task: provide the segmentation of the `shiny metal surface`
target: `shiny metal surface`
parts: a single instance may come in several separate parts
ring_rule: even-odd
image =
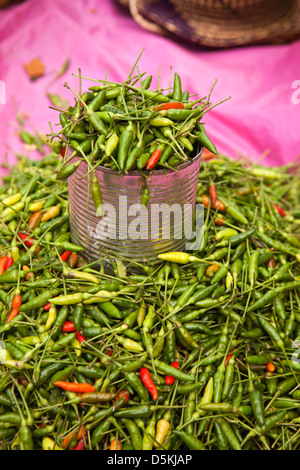
[[[83,255],[89,262],[97,260],[107,252],[112,257],[116,255],[129,261],[142,262],[145,258],[149,262],[155,262],[159,253],[170,251],[184,251],[186,240],[186,222],[192,215],[195,206],[198,176],[200,164],[200,152],[194,159],[180,166],[177,171],[158,170],[150,173],[147,182],[150,198],[145,210],[141,204],[141,189],[143,185],[143,179],[139,172],[134,171],[127,175],[122,175],[104,167],[97,167],[96,173],[102,192],[104,213],[101,219],[97,215],[91,194],[88,190],[87,165],[84,161],[69,179],[70,218],[72,241],[84,247]],[[106,258],[103,265],[111,265]]]

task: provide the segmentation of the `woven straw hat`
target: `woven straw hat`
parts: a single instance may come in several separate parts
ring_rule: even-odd
[[[258,44],[277,44],[289,42],[300,38],[300,0],[117,0],[122,4],[128,7],[133,17],[142,27],[162,35],[171,35],[206,47],[221,48]]]

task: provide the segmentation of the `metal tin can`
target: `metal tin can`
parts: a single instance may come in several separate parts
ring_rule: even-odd
[[[70,223],[73,242],[84,247],[83,257],[89,262],[99,261],[102,257],[104,267],[112,267],[109,259],[117,257],[127,264],[141,263],[146,259],[148,264],[158,262],[157,255],[164,252],[175,251],[184,251],[191,231],[191,227],[196,201],[197,186],[200,163],[201,150],[194,158],[179,166],[176,171],[163,169],[145,173],[145,178],[137,171],[133,171],[128,174],[120,174],[107,168],[100,166],[95,170],[101,188],[103,203],[103,215],[99,219],[91,194],[87,176],[88,168],[86,163],[82,162],[77,170],[69,179]],[[149,193],[149,200],[146,206],[142,205],[143,188],[146,183]]]

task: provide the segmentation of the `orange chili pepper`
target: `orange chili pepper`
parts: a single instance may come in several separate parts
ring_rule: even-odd
[[[219,226],[223,226],[225,221],[225,219],[221,217],[218,217],[214,219],[214,221],[215,225]]]
[[[17,309],[21,306],[22,302],[21,295],[17,294],[18,295],[15,295],[12,303],[12,307],[16,309]]]
[[[113,439],[110,444],[110,448],[108,449],[113,450],[122,450],[122,448],[121,444],[119,440]]]
[[[214,209],[218,209],[219,211],[224,212],[226,211],[226,208],[223,202],[217,200],[213,207]]]
[[[210,198],[206,195],[202,195],[202,196],[201,200],[203,205],[207,208],[209,207],[210,203]]]
[[[202,153],[201,158],[204,160],[208,160],[216,157],[217,156],[205,148],[204,147]]]
[[[86,433],[84,426],[81,426],[78,433],[76,432],[78,431],[73,432],[66,437],[63,441],[63,445],[62,443],[63,448],[65,448],[68,446],[69,442],[75,438],[78,440],[82,439]]]
[[[273,373],[271,372],[275,372],[276,369],[274,364],[272,362],[268,362],[266,365],[266,367],[267,371]]]
[[[29,272],[29,273],[25,275],[25,279],[28,280],[31,278],[29,277],[34,277],[34,274],[31,272]],[[30,271],[30,270],[29,266],[25,265],[23,265],[23,271]]]
[[[7,268],[8,257],[9,256],[5,255],[4,256],[0,258],[0,275],[1,275],[5,272]]]
[[[219,266],[215,264],[210,265],[208,268],[207,268],[205,273],[207,277],[212,278],[217,271],[219,270]]]
[[[185,109],[185,107],[183,103],[179,102],[168,102],[170,103],[165,103],[154,107],[153,109],[154,111],[158,110],[159,111],[173,109]]]
[[[150,157],[147,163],[146,169],[149,170],[153,169],[156,164],[159,160],[162,152],[159,148],[155,150]]]
[[[213,184],[212,183],[209,187],[209,193],[211,202],[211,206],[214,207],[217,201],[217,193],[216,186]]]
[[[207,195],[202,195],[202,196],[201,200],[203,205],[207,208],[209,207],[209,204],[213,209],[217,209],[222,212],[226,212],[226,208],[223,202],[222,202],[218,200],[215,201],[214,204],[212,203],[211,198]]]
[[[6,321],[6,323],[8,323],[14,318],[18,315],[19,311],[19,309],[17,308],[13,308],[10,313]]]
[[[6,321],[6,323],[8,323],[14,318],[18,315],[19,311],[19,307],[21,306],[22,302],[21,295],[17,294],[16,294],[12,302],[12,309]]]
[[[87,393],[96,391],[94,386],[89,384],[90,383],[81,383],[62,381],[58,381],[53,383],[67,391],[78,393]]]

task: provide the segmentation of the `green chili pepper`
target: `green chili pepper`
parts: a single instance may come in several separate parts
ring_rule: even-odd
[[[226,436],[226,438],[230,446],[233,450],[241,450],[241,446],[239,441],[234,432],[228,421],[222,418],[217,418],[216,422],[218,423],[222,431]]]
[[[154,359],[153,362],[154,367],[155,367],[160,371],[168,375],[174,376],[176,378],[183,381],[194,381],[195,379],[196,378],[192,377],[178,369],[174,369],[174,367],[156,359]]]
[[[36,381],[36,385],[40,385],[44,383],[54,374],[60,370],[64,368],[64,364],[60,362],[53,362],[47,366],[41,369],[41,371],[38,380]]]
[[[100,443],[105,436],[105,434],[109,429],[111,425],[111,422],[107,419],[105,420],[103,420],[94,430],[91,437],[91,444],[92,448],[95,448],[96,445]]]
[[[47,303],[49,302],[50,298],[60,293],[60,289],[49,289],[51,290],[46,290],[34,299],[29,301],[26,303],[21,305],[19,309],[19,312],[26,312],[37,309],[42,307]]]
[[[69,333],[61,338],[60,338],[51,346],[51,350],[54,351],[58,351],[67,347],[76,337],[76,335],[74,331],[73,333]]]
[[[203,450],[204,446],[202,442],[194,436],[188,433],[183,430],[177,430],[177,429],[173,431],[174,434],[180,437],[180,438],[184,443],[190,450]]]
[[[64,381],[70,376],[74,369],[74,367],[72,366],[67,366],[67,367],[55,373],[51,378],[50,383],[53,384],[57,381]]]
[[[52,296],[46,300],[55,305],[70,305],[75,304],[82,303],[83,299],[83,295],[81,293],[75,294],[64,295],[62,295],[55,297]]]
[[[95,172],[94,171],[91,183],[91,192],[93,200],[97,215],[101,218],[103,214],[103,203],[101,187]]]
[[[205,132],[196,132],[196,135],[198,140],[203,146],[204,147],[211,152],[216,155],[218,154],[218,152],[215,146],[211,140],[207,135]]]
[[[73,320],[76,330],[79,331],[81,330],[82,322],[84,311],[83,304],[76,304],[76,305],[73,311]]]
[[[69,307],[67,306],[62,306],[59,310],[56,317],[51,334],[52,339],[53,339],[57,338],[60,333],[63,326],[63,325],[67,319],[69,314]]]
[[[132,419],[145,418],[149,417],[152,413],[152,408],[148,405],[140,405],[138,406],[132,406],[129,408],[121,410],[115,412],[114,416],[119,419]]]
[[[126,428],[129,434],[131,442],[132,445],[134,450],[141,450],[143,445],[143,438],[139,428],[134,421],[134,420],[127,418],[123,418],[122,417],[121,422]]]
[[[126,163],[131,145],[133,140],[133,133],[132,124],[129,124],[128,128],[124,131],[121,133],[119,142],[118,151],[118,164],[120,168],[121,171],[125,169]]]
[[[264,318],[261,315],[259,318],[259,322],[261,326],[267,333],[270,337],[274,345],[278,348],[283,350],[284,348],[284,343],[276,329],[273,325]]]
[[[265,421],[265,408],[261,391],[254,387],[253,387],[249,394],[250,401],[251,405],[256,421],[259,426],[263,426],[263,425]]]

